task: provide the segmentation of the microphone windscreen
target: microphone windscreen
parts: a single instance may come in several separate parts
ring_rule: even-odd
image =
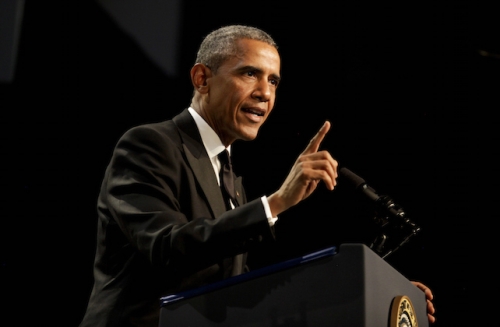
[[[340,174],[349,180],[350,184],[351,182],[355,188],[356,189],[362,185],[366,183],[364,179],[354,173],[348,169],[344,167],[340,169]]]

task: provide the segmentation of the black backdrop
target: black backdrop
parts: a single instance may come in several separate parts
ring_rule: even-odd
[[[250,198],[273,192],[285,177],[294,160],[326,118],[333,126],[323,145],[346,167],[363,177],[378,193],[389,195],[423,231],[387,260],[407,278],[425,281],[435,292],[438,326],[478,326],[480,321],[495,323],[497,319],[485,312],[484,300],[498,292],[493,266],[496,260],[496,185],[498,181],[497,117],[500,56],[492,9],[464,3],[451,5],[365,5],[342,2],[326,5],[293,4],[285,1],[259,2],[228,6],[218,2],[183,1],[179,8],[178,41],[173,53],[178,55],[174,73],[166,73],[96,1],[57,5],[27,0],[23,9],[14,78],[0,84],[2,115],[2,212],[0,233],[2,326],[78,326],[91,288],[96,222],[95,206],[100,183],[114,144],[122,132],[136,124],[170,118],[190,103],[191,89],[188,73],[203,35],[224,24],[239,23],[260,26],[274,36],[280,46],[283,79],[275,109],[255,141],[235,143],[233,149],[236,170],[243,175]],[[279,244],[254,263],[258,267],[328,246],[349,242],[369,242],[372,210],[353,195],[348,185],[341,180],[333,193],[321,187],[312,197],[282,215],[278,227]]]

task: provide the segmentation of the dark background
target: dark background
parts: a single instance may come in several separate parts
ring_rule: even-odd
[[[97,1],[54,3],[10,0],[19,5],[15,22],[9,26],[4,19],[2,36],[18,37],[18,43],[2,43],[0,51],[13,53],[14,62],[0,62],[7,70],[0,85],[2,155],[0,251],[1,321],[3,326],[77,326],[83,315],[92,283],[92,264],[95,247],[96,203],[100,182],[115,142],[126,129],[138,124],[170,118],[189,105],[192,91],[188,73],[203,35],[222,25],[236,23],[256,25],[269,32],[278,42],[282,58],[282,79],[275,109],[255,141],[234,143],[233,152],[236,171],[243,175],[250,199],[278,189],[296,158],[326,118],[333,126],[321,148],[328,149],[339,162],[362,177],[380,194],[390,196],[421,229],[420,233],[386,260],[409,279],[420,280],[432,288],[435,295],[437,326],[473,326],[498,324],[494,303],[485,302],[497,294],[497,241],[498,128],[500,53],[497,19],[492,8],[476,3],[458,2],[451,4],[358,4],[346,1],[318,5],[285,1],[258,1],[243,3],[192,0],[176,2],[175,46],[163,49],[163,55],[175,58],[169,70],[157,62]],[[345,242],[370,242],[373,238],[373,207],[354,195],[347,182],[341,179],[333,193],[321,186],[313,196],[282,215],[277,230],[279,243],[254,263],[258,267]],[[137,21],[148,21],[147,14]]]

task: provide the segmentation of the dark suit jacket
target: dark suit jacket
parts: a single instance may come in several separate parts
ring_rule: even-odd
[[[194,120],[188,111],[184,110],[171,120],[134,127],[126,132],[118,141],[109,164],[106,170],[98,200],[98,222],[97,245],[94,267],[94,286],[81,327],[116,326],[157,326],[159,322],[160,297],[203,285],[244,271],[245,260],[233,270],[231,258],[238,254],[245,253],[254,246],[267,240],[274,240],[274,233],[268,222],[260,199],[248,202],[239,176],[236,182],[240,206],[225,213],[224,201],[210,159],[207,154]]]

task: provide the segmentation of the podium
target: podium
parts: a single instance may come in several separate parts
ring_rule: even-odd
[[[331,247],[297,258],[256,270],[196,289],[160,298],[160,327],[193,327],[216,326],[247,327],[312,326],[371,327],[395,327],[399,326],[428,327],[425,295],[406,278],[364,244],[346,243],[336,247]]]

